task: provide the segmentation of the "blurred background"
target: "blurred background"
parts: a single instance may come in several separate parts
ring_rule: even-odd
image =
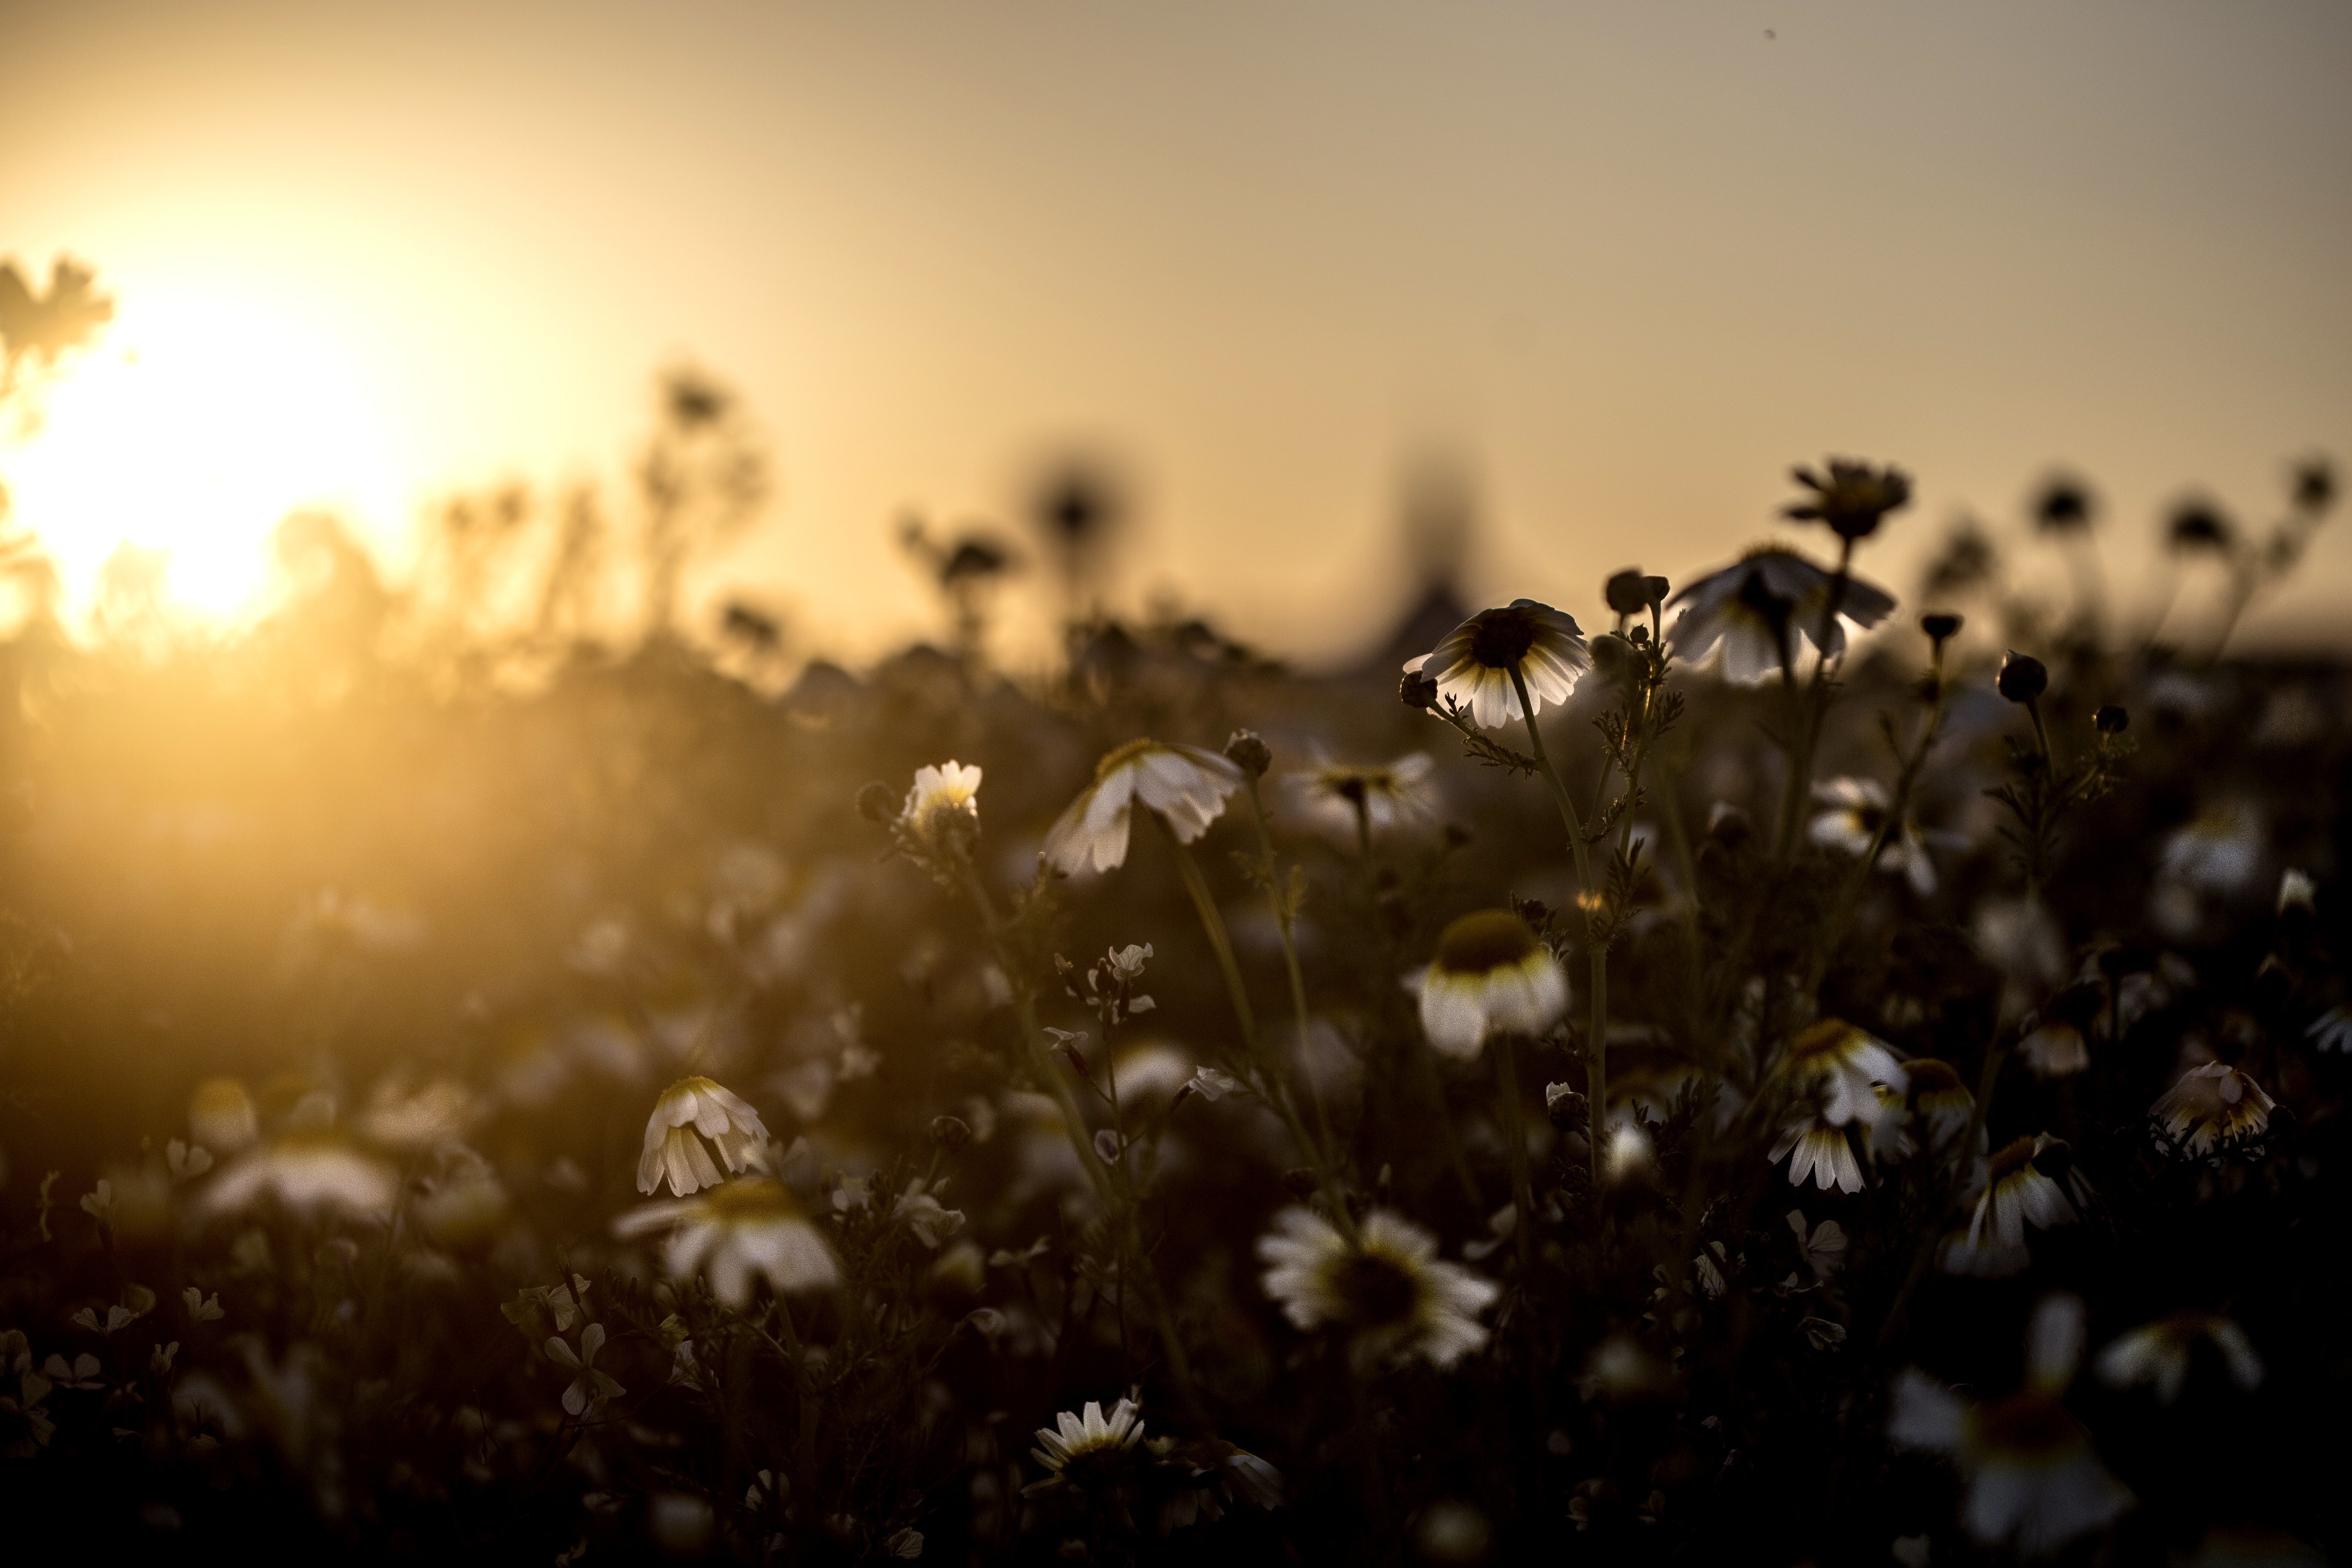
[[[2189,495],[2266,526],[2292,461],[2348,445],[2352,335],[2352,9],[2324,0],[2225,7],[2148,0],[2071,5],[1324,4],[1238,6],[530,3],[322,8],[285,0],[185,5],[14,0],[0,56],[0,247],[37,286],[58,254],[81,258],[119,312],[90,352],[0,438],[0,479],[59,570],[66,624],[89,636],[104,564],[130,542],[149,598],[215,626],[249,619],[278,591],[266,538],[289,510],[335,513],[396,584],[427,574],[451,499],[496,495],[552,514],[642,490],[649,379],[687,368],[725,391],[736,486],[724,528],[675,567],[676,624],[714,640],[730,602],[767,618],[782,656],[866,660],[937,626],[936,597],[901,545],[910,518],[942,542],[982,521],[1014,539],[1076,462],[1130,526],[1096,595],[1129,614],[1173,595],[1282,657],[1341,663],[1380,647],[1413,596],[1415,553],[1459,569],[1468,598],[1533,594],[1592,617],[1601,576],[1634,560],[1681,578],[1771,531],[1788,462],[1837,450],[1906,464],[1921,500],[1871,560],[1905,594],[1954,519],[2022,538],[2030,497],[2057,465],[2094,483],[2113,594],[2160,596],[2156,521]],[[2336,531],[2243,635],[2259,647],[2326,642],[2352,603],[2352,544]],[[1002,606],[1000,656],[1042,663],[1066,581],[1033,572]]]

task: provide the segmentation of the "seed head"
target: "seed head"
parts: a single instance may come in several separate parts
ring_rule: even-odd
[[[1997,676],[1996,686],[2000,694],[2011,702],[2022,704],[2035,701],[2048,689],[2047,668],[2036,658],[2010,649]]]
[[[2104,734],[2120,734],[2129,727],[2129,714],[2124,707],[2115,704],[2106,704],[2098,708],[2094,714],[2094,722],[2097,731]]]
[[[1438,683],[1433,676],[1418,670],[1405,673],[1401,685],[1401,699],[1406,707],[1424,711],[1433,707],[1437,700]]]
[[[1252,778],[1263,777],[1271,766],[1272,755],[1267,743],[1253,731],[1238,730],[1229,738],[1223,753]]]
[[[1958,613],[1944,612],[1933,612],[1923,616],[1920,623],[1922,631],[1935,643],[1939,645],[1958,634],[1965,621]]]
[[[1604,595],[1609,609],[1619,616],[1632,616],[1642,612],[1650,603],[1645,578],[1636,566],[1622,571],[1610,577],[1605,584]]]
[[[876,780],[862,786],[856,796],[857,810],[862,816],[877,824],[887,826],[894,822],[898,813],[899,803],[898,795],[889,785]]]

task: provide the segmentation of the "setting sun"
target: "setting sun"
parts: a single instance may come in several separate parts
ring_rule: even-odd
[[[48,392],[41,422],[16,443],[6,469],[18,522],[41,537],[61,574],[68,625],[84,626],[100,607],[108,565],[126,546],[158,561],[160,609],[202,625],[233,625],[259,609],[269,580],[267,539],[288,511],[315,506],[383,518],[398,505],[382,448],[373,390],[328,328],[285,305],[228,294],[190,294],[129,307],[100,353],[72,362]]]

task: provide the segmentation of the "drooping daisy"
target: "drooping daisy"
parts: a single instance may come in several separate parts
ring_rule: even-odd
[[[660,1095],[647,1124],[637,1175],[639,1192],[654,1194],[666,1178],[676,1194],[684,1197],[721,1182],[721,1173],[697,1133],[711,1142],[729,1173],[739,1173],[758,1163],[770,1137],[757,1111],[741,1099],[707,1077],[694,1076],[675,1082]]]
[[[2053,1016],[2043,1019],[2020,1041],[2019,1053],[2038,1078],[2048,1079],[2074,1075],[2086,1070],[2091,1064],[2087,1044],[2080,1027],[2064,1018]]]
[[[2159,860],[2164,874],[2202,892],[2227,898],[2250,887],[2259,874],[2268,841],[2258,814],[2248,805],[2234,803],[2208,810],[2166,837]]]
[[[2352,1005],[2339,1005],[2318,1016],[2305,1030],[2305,1037],[2312,1041],[2315,1049],[2325,1052],[2352,1052]]]
[[[1273,1231],[1258,1239],[1257,1253],[1267,1268],[1261,1283],[1296,1327],[1309,1331],[1327,1325],[1349,1334],[1351,1359],[1360,1371],[1418,1355],[1443,1370],[1484,1345],[1489,1335],[1476,1317],[1499,1296],[1498,1286],[1465,1268],[1436,1258],[1436,1238],[1391,1210],[1373,1210],[1360,1226],[1360,1245],[1352,1245],[1334,1226],[1307,1207],[1291,1205],[1276,1215]]]
[[[1481,729],[1496,729],[1526,718],[1513,682],[1514,670],[1524,681],[1536,713],[1547,703],[1564,704],[1591,663],[1580,627],[1572,616],[1534,600],[1521,598],[1502,608],[1482,610],[1456,626],[1426,656],[1406,662],[1404,670],[1428,676],[1436,682],[1438,698],[1457,702]]]
[[[1475,1058],[1490,1033],[1500,1030],[1534,1037],[1548,1033],[1567,1008],[1567,984],[1552,954],[1524,920],[1510,910],[1494,910],[1467,914],[1451,922],[1439,939],[1436,952],[1420,982],[1420,1013],[1432,1048],[1458,1059]]]
[[[1144,1435],[1139,1405],[1132,1398],[1120,1398],[1107,1418],[1097,1402],[1087,1401],[1081,1415],[1065,1411],[1056,1416],[1056,1428],[1038,1428],[1035,1435],[1040,1446],[1032,1450],[1033,1457],[1049,1472],[1046,1479],[1024,1489],[1030,1496],[1067,1487],[1081,1490],[1109,1490],[1133,1479],[1136,1468],[1129,1457]]]
[[[2171,1313],[2122,1335],[2101,1351],[2094,1364],[2100,1378],[2114,1388],[2151,1385],[2160,1404],[2170,1405],[2179,1397],[2189,1370],[2190,1352],[2199,1340],[2210,1342],[2220,1353],[2231,1381],[2242,1391],[2252,1391],[2263,1382],[2263,1366],[2242,1328],[2229,1318],[2213,1312],[2185,1310]]]
[[[2039,1140],[2028,1137],[2017,1139],[1993,1154],[1986,1170],[1986,1184],[1974,1207],[1967,1231],[1946,1247],[1942,1264],[1948,1272],[1998,1278],[2021,1272],[2031,1259],[2025,1245],[2026,1226],[2042,1229],[2076,1223],[2078,1215],[2063,1187],[2036,1160],[2044,1151]]]
[[[1794,520],[1821,521],[1842,538],[1857,541],[1874,534],[1886,514],[1908,506],[1912,491],[1910,478],[1892,464],[1882,468],[1855,459],[1831,457],[1824,465],[1827,477],[1801,465],[1791,469],[1791,478],[1812,493],[1810,497],[1783,508],[1783,515]]]
[[[1825,1018],[1805,1028],[1790,1042],[1782,1068],[1793,1093],[1811,1097],[1822,1116],[1832,1126],[1842,1127],[1881,1115],[1881,1102],[1874,1086],[1884,1085],[1906,1094],[1909,1081],[1904,1066],[1889,1047],[1855,1026],[1838,1018]]]
[[[1958,1142],[1974,1117],[1974,1097],[1950,1065],[1936,1058],[1919,1058],[1905,1063],[1910,1086],[1913,1114],[1927,1134],[1931,1148],[1941,1149]],[[1985,1132],[1979,1129],[1979,1144],[1984,1143]]]
[[[1842,776],[1818,784],[1813,790],[1815,801],[1827,808],[1813,816],[1808,834],[1817,845],[1853,857],[1866,856],[1886,821],[1891,804],[1885,787],[1874,780]],[[1916,893],[1923,898],[1934,894],[1938,881],[1930,851],[1930,839],[1940,841],[1952,836],[1927,833],[1906,816],[1882,847],[1876,867],[1883,872],[1904,875]]]
[[[2073,1297],[2047,1298],[2038,1309],[2029,1336],[2029,1386],[1987,1404],[1973,1404],[1914,1367],[1896,1377],[1887,1435],[1896,1444],[1952,1456],[1969,1484],[1961,1519],[1972,1536],[1984,1544],[2011,1542],[2023,1555],[2044,1554],[2109,1523],[2135,1501],[2101,1463],[2086,1431],[2060,1400],[2072,1378],[2082,1339],[2081,1303]]]
[[[205,1209],[216,1214],[244,1209],[267,1194],[305,1218],[330,1212],[351,1217],[378,1217],[390,1213],[397,1194],[397,1180],[391,1169],[331,1129],[310,1128],[284,1134],[231,1162],[208,1185],[202,1200]]]
[[[962,829],[979,820],[975,795],[982,782],[982,769],[950,761],[941,766],[919,767],[893,827],[912,845],[931,850],[943,847],[949,831]]]
[[[2201,1157],[2221,1147],[2262,1135],[2276,1102],[2250,1078],[2224,1063],[2210,1062],[2186,1071],[2150,1108],[2150,1117],[2158,1123],[2164,1139],[2191,1155]]]
[[[1788,1174],[1792,1185],[1801,1186],[1809,1175],[1815,1178],[1818,1189],[1826,1191],[1833,1185],[1847,1193],[1859,1193],[1864,1184],[1862,1169],[1843,1124],[1832,1122],[1816,1113],[1785,1128],[1768,1156],[1771,1163],[1792,1155]]]
[[[1056,869],[1074,875],[1085,869],[1107,871],[1122,865],[1129,844],[1133,808],[1137,801],[1160,815],[1180,844],[1197,841],[1246,782],[1239,767],[1225,757],[1203,748],[1139,739],[1122,745],[1100,759],[1095,778],[1048,830],[1044,847],[1046,858]]]
[[[1374,833],[1428,823],[1437,815],[1437,795],[1430,780],[1434,764],[1427,753],[1415,752],[1382,765],[1319,762],[1311,769],[1288,775],[1287,787],[1300,813],[1314,828],[1337,840],[1353,844],[1360,827]]]
[[[1785,546],[1767,546],[1752,552],[1738,562],[1685,587],[1669,602],[1685,606],[1667,636],[1680,658],[1696,664],[1722,644],[1724,678],[1738,683],[1759,682],[1800,658],[1803,649],[1827,638],[1820,652],[1825,657],[1840,656],[1847,647],[1846,621],[1864,629],[1878,625],[1896,603],[1887,592],[1855,577],[1845,578],[1834,615],[1823,625],[1836,577]]]
[[[713,1185],[698,1195],[646,1204],[614,1219],[614,1234],[624,1239],[667,1227],[673,1231],[663,1249],[663,1268],[675,1279],[707,1272],[714,1295],[728,1307],[740,1309],[750,1301],[754,1275],[765,1279],[776,1291],[789,1293],[826,1289],[838,1283],[839,1270],[832,1250],[780,1180],[754,1175]]]

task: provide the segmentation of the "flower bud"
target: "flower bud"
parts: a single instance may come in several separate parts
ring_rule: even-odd
[[[1653,608],[1663,606],[1672,586],[1665,576],[1654,574],[1643,577],[1643,588],[1646,604]]]
[[[2097,731],[2104,734],[2119,734],[2128,728],[2130,715],[2123,706],[2109,703],[2097,709],[2094,715],[2094,722]]]
[[[1254,731],[1245,729],[1234,731],[1223,749],[1223,754],[1252,778],[1262,778],[1270,768],[1272,758],[1270,749],[1265,741]]]
[[[2047,689],[2048,679],[2046,668],[2037,658],[2009,650],[1996,678],[1996,689],[2002,697],[2014,703],[2029,703],[2037,700]]]
[[[1650,602],[1645,587],[1646,580],[1637,566],[1620,572],[1608,578],[1604,591],[1605,600],[1610,610],[1620,616],[1630,616],[1641,613]]]
[[[862,816],[877,824],[887,826],[897,819],[898,809],[898,796],[888,784],[877,781],[868,783],[860,789],[856,797],[857,810]]]
[[[1438,684],[1434,677],[1419,670],[1405,673],[1401,687],[1401,699],[1406,707],[1424,710],[1433,708],[1437,700]]]
[[[929,1131],[931,1141],[949,1153],[960,1152],[972,1142],[974,1136],[972,1129],[959,1118],[950,1115],[939,1115],[932,1120]]]
[[[1935,643],[1940,644],[1958,635],[1965,622],[1958,613],[1935,612],[1923,616],[1920,623],[1922,631]]]

